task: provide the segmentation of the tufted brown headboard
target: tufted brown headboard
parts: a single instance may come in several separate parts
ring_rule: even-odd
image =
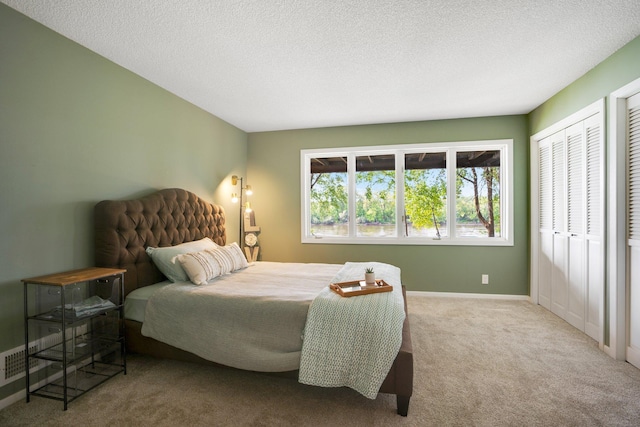
[[[99,202],[94,208],[95,222],[95,262],[97,267],[123,268],[127,270],[125,277],[125,295],[137,288],[150,285],[166,279],[153,263],[145,251],[147,246],[162,247],[171,246],[208,237],[221,246],[226,243],[225,222],[225,215],[222,207],[203,200],[194,194],[183,189],[165,189],[136,200],[115,201],[107,200]]]

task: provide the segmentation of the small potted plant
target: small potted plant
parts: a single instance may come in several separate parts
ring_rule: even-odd
[[[365,269],[365,284],[368,285],[376,285],[374,268],[370,267],[369,267]]]

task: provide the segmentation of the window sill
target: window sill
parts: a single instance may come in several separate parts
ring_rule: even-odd
[[[386,238],[350,238],[346,237],[342,238],[338,237],[306,237],[301,240],[301,244],[338,244],[361,245],[392,245],[409,246],[413,245],[428,246],[514,246],[514,242],[508,239],[502,238],[471,238],[467,239],[459,238],[455,239],[445,238],[438,239],[434,238],[409,238],[405,237],[401,238],[392,237]]]

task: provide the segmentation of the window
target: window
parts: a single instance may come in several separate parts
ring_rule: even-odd
[[[405,154],[404,188],[405,200],[405,235],[410,238],[419,236],[437,239],[448,236],[447,227],[447,159],[447,152],[436,152],[432,153],[421,152]]]
[[[356,156],[356,237],[374,236],[381,237],[396,237],[396,197],[395,160],[393,154],[385,154],[381,155]]]
[[[456,235],[460,237],[500,237],[500,150],[477,150],[475,151],[457,151],[456,156]]]
[[[321,236],[349,236],[348,221],[348,192],[347,157],[323,157],[310,159],[311,175],[309,182],[304,188],[309,189],[310,213],[310,223],[313,230]]]
[[[302,243],[384,244],[513,245],[512,166],[513,140],[482,141],[308,150],[301,150],[302,192]]]

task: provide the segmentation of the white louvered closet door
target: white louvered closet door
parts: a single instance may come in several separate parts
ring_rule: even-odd
[[[604,192],[604,150],[601,113],[596,113],[558,132],[538,141],[538,194],[537,277],[538,303],[598,341],[602,341],[602,306],[604,295],[604,245],[603,241],[604,215],[602,199]]]
[[[586,252],[585,285],[586,289],[585,300],[585,319],[584,332],[598,341],[602,338],[604,294],[605,272],[604,268],[605,250],[603,232],[605,228],[604,219],[604,205],[603,201],[605,180],[604,175],[604,144],[601,118],[599,114],[585,120],[584,125],[586,143],[585,194],[586,220],[585,227],[585,248]]]
[[[567,260],[567,286],[566,321],[584,332],[585,304],[586,299],[585,280],[585,240],[584,225],[586,221],[585,194],[585,140],[583,123],[581,122],[566,129],[567,161],[567,230],[568,234],[566,238],[568,243]]]
[[[627,100],[628,128],[628,214],[627,218],[628,242],[628,256],[627,260],[628,270],[628,294],[629,298],[627,360],[636,366],[640,368],[640,94],[636,94]]]
[[[552,199],[552,150],[551,137],[539,142],[538,151],[539,164],[538,175],[539,190],[538,193],[538,223],[539,227],[538,234],[539,245],[538,266],[538,303],[550,311],[551,308],[551,288],[553,265],[553,217],[552,212],[553,206]]]
[[[567,217],[566,199],[567,194],[566,155],[565,132],[563,131],[552,136],[551,145],[552,160],[551,165],[552,189],[551,193],[552,199],[552,217],[553,237],[552,248],[553,252],[551,282],[551,311],[562,318],[566,319],[568,299],[568,234],[566,229]]]

